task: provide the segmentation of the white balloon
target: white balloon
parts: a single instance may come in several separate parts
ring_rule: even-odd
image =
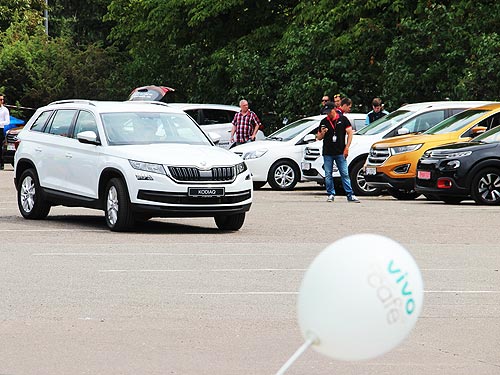
[[[387,352],[395,347],[407,336],[414,326],[422,309],[423,299],[423,283],[420,271],[415,261],[402,245],[386,237],[373,234],[356,234],[339,240],[330,245],[316,257],[306,272],[301,285],[298,298],[298,319],[301,331],[306,340],[315,339],[313,346],[319,352],[339,360],[360,360],[374,358]]]

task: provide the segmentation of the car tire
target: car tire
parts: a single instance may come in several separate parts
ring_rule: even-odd
[[[485,168],[477,173],[472,180],[471,187],[471,196],[477,204],[486,205],[500,205],[500,170],[496,168]]]
[[[370,187],[365,180],[363,167],[366,160],[358,160],[353,166],[349,173],[352,187],[355,195],[362,196],[376,196],[381,193],[382,189],[378,187]]]
[[[414,190],[406,190],[391,188],[389,188],[388,191],[390,195],[399,200],[413,200],[419,197],[421,194],[417,192]]]
[[[33,169],[27,169],[21,174],[17,191],[17,199],[20,212],[23,217],[27,219],[44,219],[49,214],[51,206],[44,198],[43,194],[36,171]]]
[[[231,231],[236,231],[240,229],[243,225],[245,218],[245,213],[239,213],[239,214],[219,216],[214,217],[215,222],[217,226],[220,230]]]
[[[253,184],[253,189],[256,190],[260,189],[268,182],[266,181],[254,181]]]
[[[449,204],[457,204],[461,203],[464,198],[458,197],[456,197],[444,196],[440,198],[444,203]]]
[[[299,180],[300,172],[297,166],[291,161],[282,160],[273,164],[270,169],[268,176],[268,182],[274,190],[293,190]]]
[[[130,230],[134,223],[134,217],[130,208],[128,193],[126,186],[122,179],[118,178],[112,178],[108,183],[105,190],[105,207],[104,207],[106,223],[109,229],[113,231],[125,231]]]

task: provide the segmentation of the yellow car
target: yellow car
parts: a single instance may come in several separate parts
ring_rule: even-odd
[[[371,148],[365,167],[365,179],[370,186],[386,188],[393,197],[403,200],[414,199],[420,195],[415,190],[416,167],[419,160],[425,151],[433,147],[448,144],[467,141],[479,134],[500,124],[500,103],[494,103],[467,110],[448,118],[421,134],[417,135],[409,135],[390,138],[374,143]]]

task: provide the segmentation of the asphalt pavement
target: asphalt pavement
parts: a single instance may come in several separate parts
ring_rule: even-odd
[[[417,324],[407,339],[392,351],[376,359],[358,362],[337,361],[309,349],[292,365],[287,374],[440,374],[461,375],[500,374],[500,207],[481,207],[469,202],[450,205],[418,199],[414,201],[398,201],[389,196],[361,197],[361,204],[353,204],[338,196],[334,203],[327,203],[325,191],[313,183],[301,183],[295,191],[277,192],[266,187],[255,192],[254,203],[241,230],[235,233],[219,232],[211,218],[179,219],[153,219],[130,233],[114,233],[107,230],[102,212],[89,209],[54,207],[46,220],[30,221],[23,219],[18,212],[12,167],[0,172],[0,375],[134,374],[274,374],[304,342],[297,322],[296,307],[298,290],[305,271],[316,256],[332,242],[354,233],[374,233],[388,236],[405,246],[416,260],[424,278],[424,306]]]

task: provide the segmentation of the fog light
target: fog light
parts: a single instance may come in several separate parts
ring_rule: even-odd
[[[403,174],[407,173],[410,167],[410,164],[406,164],[397,167],[393,169],[393,172],[399,174]]]
[[[437,187],[441,189],[451,189],[453,184],[451,179],[447,178],[439,178],[437,181]]]

